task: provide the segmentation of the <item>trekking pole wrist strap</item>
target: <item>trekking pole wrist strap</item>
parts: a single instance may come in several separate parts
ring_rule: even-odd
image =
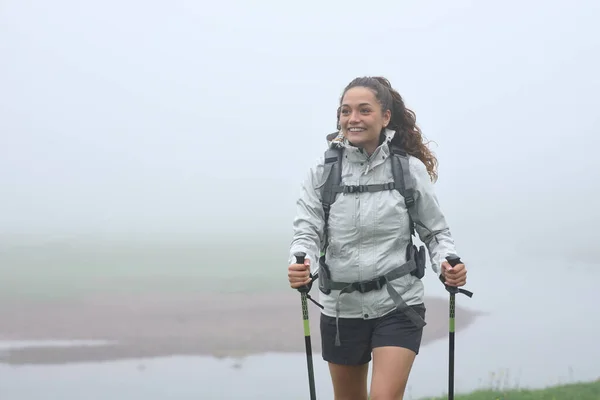
[[[443,274],[443,273],[438,276],[443,285],[444,284],[446,290],[451,294],[463,294],[469,297],[473,297],[473,293],[465,289],[459,288],[460,287],[450,286],[445,284],[445,278]]]

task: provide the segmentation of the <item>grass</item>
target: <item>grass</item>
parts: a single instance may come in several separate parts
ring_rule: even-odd
[[[478,391],[467,394],[455,394],[455,400],[600,400],[600,379],[594,382],[574,383],[533,390],[527,389],[500,390],[496,391],[492,390],[486,390]],[[426,398],[421,400],[447,400],[447,397]]]

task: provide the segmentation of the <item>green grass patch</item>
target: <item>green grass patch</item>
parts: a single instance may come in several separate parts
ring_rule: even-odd
[[[455,394],[455,400],[600,400],[600,379],[594,382],[575,383],[539,389],[518,389],[494,391],[486,390],[478,391],[467,394]],[[421,400],[447,400],[447,396],[428,398]]]

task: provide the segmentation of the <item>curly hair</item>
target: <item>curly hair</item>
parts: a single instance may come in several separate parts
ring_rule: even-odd
[[[391,113],[391,118],[388,128],[396,131],[392,143],[401,147],[409,154],[417,158],[423,162],[432,181],[436,181],[438,177],[437,172],[438,160],[424,141],[424,136],[416,123],[416,114],[405,106],[404,101],[400,94],[392,87],[388,79],[381,77],[360,77],[354,79],[345,87],[340,100],[340,104],[346,92],[353,87],[365,87],[371,89],[374,93],[384,112],[389,109]],[[339,126],[339,117],[340,109],[338,108],[337,116]]]

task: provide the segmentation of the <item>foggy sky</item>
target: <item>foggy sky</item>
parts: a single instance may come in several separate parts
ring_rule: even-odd
[[[596,1],[450,1],[407,2],[399,1],[206,2],[186,1],[26,2],[11,0],[0,6],[0,234],[160,234],[198,232],[290,232],[296,196],[307,170],[325,150],[325,136],[335,128],[335,110],[343,87],[357,75],[386,75],[414,112],[426,137],[438,144],[432,148],[440,160],[440,178],[436,186],[442,206],[459,235],[469,231],[473,238],[513,231],[524,240],[572,235],[591,244],[591,235],[600,218],[595,197],[600,192],[598,151],[600,72],[600,4]]]

